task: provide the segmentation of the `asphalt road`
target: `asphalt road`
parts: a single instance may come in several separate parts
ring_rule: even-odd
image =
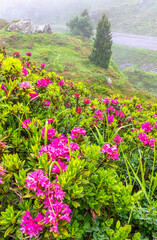
[[[113,42],[117,44],[130,46],[134,47],[147,49],[155,51],[157,51],[157,37],[151,37],[147,36],[135,35],[122,33],[112,32]],[[56,25],[54,24],[50,26],[52,26],[53,32],[63,32],[67,30],[67,27],[64,25]]]
[[[146,36],[136,35],[121,33],[112,33],[113,41],[113,42],[117,44],[130,46],[140,48],[147,49],[155,51],[157,51],[157,37],[152,37]]]

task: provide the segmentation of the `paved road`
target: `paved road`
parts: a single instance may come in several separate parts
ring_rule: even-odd
[[[147,49],[157,51],[157,37],[152,37],[146,36],[136,35],[121,33],[112,33],[113,38],[113,42],[117,44],[130,46],[134,47]]]
[[[122,33],[118,33],[112,32],[113,42],[121,45],[125,45],[134,47],[147,49],[157,51],[157,37],[151,37],[147,36],[135,35]],[[53,31],[56,32],[63,32],[67,30],[67,27],[64,25],[57,25],[53,24],[52,27]]]

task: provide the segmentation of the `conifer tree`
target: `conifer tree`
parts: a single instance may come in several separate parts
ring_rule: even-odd
[[[90,61],[97,65],[106,69],[108,68],[110,60],[112,53],[111,49],[112,45],[112,37],[110,27],[111,26],[109,21],[105,13],[104,13],[102,17],[99,21],[97,25],[97,29],[96,36],[94,43],[94,44],[91,55],[89,57]]]

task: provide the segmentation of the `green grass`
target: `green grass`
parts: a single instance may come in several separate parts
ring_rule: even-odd
[[[38,64],[45,63],[46,65],[46,70],[51,71],[55,71],[63,76],[64,78],[79,82],[79,80],[83,82],[85,87],[92,87],[97,96],[106,94],[108,90],[108,94],[113,93],[120,93],[128,95],[140,95],[141,97],[152,98],[149,94],[145,94],[143,91],[139,92],[140,90],[137,86],[133,87],[128,81],[127,77],[121,72],[113,61],[110,62],[110,65],[108,71],[95,65],[90,63],[88,57],[91,51],[91,43],[88,39],[81,37],[73,37],[69,35],[65,34],[40,34],[28,35],[19,33],[7,32],[4,30],[0,30],[0,39],[4,41],[6,46],[7,53],[11,55],[14,51],[18,51],[21,56],[25,56],[26,52],[32,52],[32,59],[36,61]],[[113,81],[113,85],[109,87],[105,78],[108,77]]]
[[[157,95],[157,74],[153,73],[145,72],[141,70],[132,68],[128,68],[123,71],[126,76],[127,74],[128,80],[129,78],[130,83],[148,92],[152,92],[153,94]]]
[[[142,70],[151,71],[156,70],[157,72],[157,51],[153,51],[145,49],[141,49],[133,47],[116,44],[113,44],[113,48],[112,49],[113,53],[112,56],[116,63],[120,68],[124,68],[127,66],[138,66],[136,67]]]

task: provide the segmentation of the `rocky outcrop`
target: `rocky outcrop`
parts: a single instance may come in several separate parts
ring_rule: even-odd
[[[52,29],[50,25],[48,24],[46,25],[38,25],[34,27],[34,32],[39,33],[52,33]]]
[[[33,25],[33,24],[30,19],[23,19],[25,20],[21,20],[16,22],[12,22],[8,28],[7,27],[7,31],[14,32],[19,32],[27,34],[40,33],[52,33],[52,29],[50,25],[49,24],[45,25]]]

